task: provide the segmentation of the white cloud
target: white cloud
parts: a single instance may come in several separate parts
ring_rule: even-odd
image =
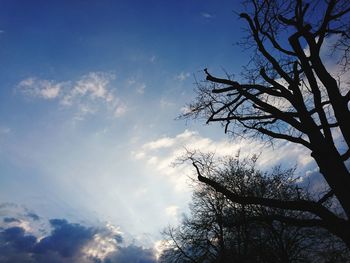
[[[48,222],[43,222],[40,217],[39,217],[34,213],[30,210],[23,206],[12,203],[0,203],[0,228],[11,227],[20,227],[24,229],[28,233],[36,236],[40,240],[44,236],[50,232],[51,228]],[[10,221],[6,221],[5,218],[10,218]]]
[[[159,163],[158,158],[159,157],[154,156],[152,156],[148,158],[147,163],[151,165],[157,165]]]
[[[158,260],[162,253],[167,247],[166,248],[164,240],[156,240],[158,241],[154,242],[154,248],[157,260]]]
[[[127,112],[127,106],[116,94],[116,90],[110,87],[111,82],[115,79],[115,75],[111,73],[99,72],[91,72],[82,76],[78,80],[74,81],[59,82],[51,80],[40,79],[32,77],[22,80],[17,86],[18,90],[23,94],[28,97],[52,100],[56,99],[59,103],[61,105],[65,107],[73,107],[76,109],[75,120],[82,120],[87,115],[96,113],[104,107],[112,112],[113,117],[120,117]]]
[[[140,188],[135,189],[133,193],[133,196],[138,198],[141,197],[145,197],[146,193],[147,195],[149,191],[148,188],[142,187],[138,187]]]
[[[136,80],[134,79],[128,79],[127,82],[128,85],[130,86],[135,84],[136,82]]]
[[[212,151],[224,155],[233,153],[235,150],[229,142],[225,140],[215,142],[208,138],[201,137],[197,132],[186,130],[185,131],[173,137],[163,137],[146,143],[131,153],[132,156],[135,160],[144,161],[146,165],[151,167],[158,172],[157,173],[165,176],[170,180],[176,191],[188,191],[189,186],[188,175],[192,174],[192,167],[186,165],[173,167],[173,163],[186,152],[185,148],[190,150],[193,149],[198,149],[204,151]]]
[[[154,55],[152,56],[151,56],[149,60],[150,60],[151,63],[154,63],[156,59],[156,56]]]
[[[48,87],[42,90],[41,93],[44,98],[51,99],[55,98],[59,95],[60,89],[60,87],[56,85],[57,86],[49,87]]]
[[[77,106],[77,112],[75,113],[74,120],[79,121],[84,120],[85,116],[91,114],[91,115],[96,113],[97,111],[97,109],[91,105],[85,104],[81,104]]]
[[[0,126],[0,135],[9,134],[11,131],[12,130],[8,127],[2,126]]]
[[[189,77],[190,77],[190,73],[186,72],[186,73],[184,72],[182,72],[176,76],[175,79],[181,81],[183,81]]]
[[[175,205],[172,205],[165,208],[165,213],[169,216],[175,218],[177,218],[178,214],[179,207]]]
[[[116,237],[121,237],[123,236],[123,232],[121,231],[119,227],[117,227],[110,223],[107,223],[105,227],[105,228],[100,229],[100,231],[94,235],[93,239],[83,248],[83,253],[91,257],[100,259],[104,259],[110,254],[113,252],[117,251],[119,246]]]
[[[134,78],[130,78],[132,79],[128,79],[126,83],[127,83],[127,86],[129,86],[135,89],[135,91],[139,94],[144,94],[146,88],[146,84],[142,82],[140,82]]]
[[[117,104],[114,111],[114,117],[118,118],[124,115],[127,111],[127,107],[124,103],[120,102],[118,103]]]
[[[160,104],[161,108],[165,108],[170,107],[175,105],[175,103],[168,100],[164,98],[161,98],[160,100]]]
[[[24,94],[31,97],[35,97],[45,99],[53,99],[57,98],[60,94],[62,88],[65,83],[56,83],[52,81],[48,80],[42,80],[35,78],[28,78],[26,79],[21,81],[18,85],[19,90]]]
[[[203,12],[202,11],[201,16],[207,19],[210,19],[214,17],[215,16],[207,12]]]
[[[210,152],[215,153],[216,157],[235,156],[239,151],[241,157],[251,156],[255,154],[261,155],[258,161],[258,167],[264,170],[268,169],[276,165],[283,164],[287,167],[293,167],[297,164],[301,170],[305,167],[308,167],[313,161],[308,151],[302,147],[291,143],[280,142],[276,142],[274,148],[270,147],[266,148],[266,143],[256,140],[249,140],[239,138],[235,140],[224,139],[220,140],[215,140],[201,136],[198,132],[187,130],[173,137],[164,137],[145,143],[140,147],[132,152],[132,157],[136,160],[143,162],[148,166],[155,170],[157,174],[163,175],[170,180],[175,190],[182,191],[187,191],[190,184],[187,177],[194,174],[193,168],[190,164],[186,164],[173,167],[178,158],[185,155],[187,150],[191,151]]]
[[[157,139],[159,140],[152,141],[143,145],[143,148],[147,150],[153,150],[162,148],[166,148],[171,146],[175,143],[175,139],[174,138],[164,137],[166,138]]]
[[[83,98],[86,100],[90,99],[93,100],[101,99],[103,101],[107,103],[112,103],[115,99],[113,92],[109,89],[109,85],[111,81],[115,79],[115,75],[114,74],[99,72],[91,72],[85,75],[84,75],[72,85],[69,88],[66,92],[62,97],[60,103],[64,105],[71,105],[75,102],[79,102]]]
[[[146,86],[146,84],[142,83],[137,87],[136,92],[140,94],[144,94]]]
[[[134,159],[139,160],[145,158],[146,155],[145,152],[140,151],[138,152],[132,152],[132,155]]]

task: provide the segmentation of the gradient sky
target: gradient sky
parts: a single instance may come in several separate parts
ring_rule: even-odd
[[[110,224],[120,228],[123,233],[136,243],[150,247],[161,238],[160,231],[169,224],[175,224],[187,207],[191,195],[187,184],[191,170],[186,166],[174,167],[170,165],[183,151],[184,147],[216,151],[221,154],[233,153],[240,148],[252,153],[252,146],[242,141],[229,141],[218,125],[205,126],[200,121],[190,122],[175,119],[194,96],[193,91],[195,79],[203,79],[202,69],[208,67],[213,73],[224,74],[224,70],[238,73],[248,60],[248,54],[233,44],[240,40],[242,23],[233,12],[241,9],[232,1],[193,0],[181,1],[136,1],[130,0],[38,1],[1,0],[0,8],[0,201],[10,207],[22,206],[48,220],[52,218],[62,218],[87,225]],[[262,167],[267,167],[279,161],[302,164],[304,171],[313,172],[314,167],[299,148],[287,144],[287,150],[277,158],[272,153],[272,149],[267,150],[261,162]]]

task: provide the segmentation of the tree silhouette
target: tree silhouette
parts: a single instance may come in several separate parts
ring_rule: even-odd
[[[250,204],[311,213],[317,217],[311,221],[292,219],[290,223],[306,226],[316,224],[324,227],[341,238],[350,248],[350,175],[348,166],[350,155],[350,112],[349,108],[350,92],[348,83],[328,67],[322,54],[328,50],[340,57],[338,63],[343,73],[347,73],[349,64],[350,38],[350,1],[343,0],[311,1],[307,4],[304,0],[286,1],[251,0],[244,2],[247,12],[239,14],[241,18],[247,22],[248,36],[241,42],[248,48],[253,48],[250,67],[243,72],[241,80],[237,81],[228,75],[224,78],[214,76],[205,68],[206,80],[205,84],[198,83],[197,97],[183,117],[205,118],[207,122],[221,122],[225,127],[225,132],[230,132],[234,135],[260,137],[273,141],[279,139],[300,145],[308,149],[329,186],[329,192],[317,201],[303,200],[285,200],[236,195],[217,182],[202,175],[195,161],[193,164],[198,173],[198,179],[222,193],[233,202],[244,204]],[[340,216],[325,207],[323,203],[332,196],[336,197],[346,215]],[[332,44],[331,51],[329,45],[330,41]],[[286,221],[280,218],[275,220]]]
[[[207,185],[199,183],[193,183],[194,191],[190,208],[191,214],[184,217],[180,225],[176,227],[168,227],[164,232],[164,237],[168,242],[168,249],[163,252],[159,262],[173,263],[182,262],[264,262],[268,263],[279,262],[344,262],[349,255],[349,251],[341,241],[315,225],[305,228],[271,220],[278,217],[283,218],[313,219],[312,214],[302,213],[275,208],[262,207],[250,204],[238,204],[229,200],[226,196]],[[196,162],[201,172],[205,177],[219,182],[232,192],[238,195],[248,195],[261,198],[300,199],[311,199],[306,189],[302,189],[292,180],[294,169],[284,170],[277,167],[267,174],[255,168],[256,158],[246,159],[227,157],[220,160],[214,158],[214,154],[191,154],[188,158]]]

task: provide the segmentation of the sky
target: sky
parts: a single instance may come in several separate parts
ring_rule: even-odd
[[[220,155],[234,154],[239,150],[249,155],[264,144],[226,137],[220,125],[205,125],[200,121],[175,120],[194,97],[195,81],[204,79],[203,69],[208,68],[212,73],[239,72],[250,57],[234,44],[242,38],[242,22],[235,13],[242,9],[235,1],[190,0],[184,1],[139,1],[129,0],[39,1],[0,0],[0,215],[1,243],[11,239],[11,249],[34,253],[39,263],[48,253],[59,262],[61,257],[78,258],[84,252],[86,263],[93,257],[119,259],[115,262],[133,262],[128,258],[131,254],[154,260],[161,237],[160,233],[168,224],[177,224],[186,210],[192,193],[188,181],[194,171],[187,165],[172,165],[185,149],[197,149],[216,152]],[[315,167],[305,151],[293,145],[285,144],[281,147],[265,149],[260,160],[260,167],[267,168],[278,163],[301,166],[300,175],[315,173]],[[78,239],[70,250],[63,245],[70,239]],[[74,238],[66,233],[77,233]]]

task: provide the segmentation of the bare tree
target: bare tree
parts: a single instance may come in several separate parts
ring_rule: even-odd
[[[258,262],[262,263],[285,262],[326,262],[327,258],[334,262],[345,262],[349,252],[341,241],[315,225],[306,228],[275,221],[277,217],[285,219],[295,218],[311,220],[314,216],[308,213],[290,212],[282,209],[262,207],[250,204],[238,204],[229,200],[226,196],[207,185],[198,182],[194,186],[194,192],[190,208],[191,214],[184,217],[179,227],[169,227],[164,232],[164,237],[168,240],[170,246],[163,254],[160,262],[174,263],[179,262]],[[227,157],[220,160],[213,160],[213,154],[191,154],[189,157],[190,161],[194,161],[204,176],[219,182],[232,192],[238,195],[247,195],[264,198],[279,198],[283,200],[290,199],[298,200],[311,198],[306,190],[299,187],[293,178],[294,169],[284,170],[277,167],[267,174],[255,168],[256,158],[246,159]],[[330,249],[329,243],[335,247]]]
[[[251,67],[245,70],[239,82],[229,77],[215,77],[205,68],[206,80],[205,84],[198,83],[197,98],[189,105],[189,110],[183,117],[203,117],[209,122],[221,122],[225,127],[225,131],[242,136],[250,136],[272,140],[278,139],[301,145],[309,150],[329,186],[329,192],[317,201],[301,200],[281,200],[277,198],[264,198],[236,195],[215,181],[205,177],[201,174],[195,162],[193,164],[197,170],[199,180],[211,186],[234,202],[242,204],[250,204],[311,213],[318,217],[310,221],[292,219],[294,224],[305,225],[316,224],[324,227],[341,238],[350,248],[350,174],[347,164],[350,158],[350,112],[349,108],[350,92],[348,83],[336,80],[338,76],[329,70],[322,54],[324,50],[330,49],[326,43],[332,41],[332,52],[340,56],[338,64],[342,66],[342,72],[347,73],[349,64],[348,57],[350,49],[350,1],[344,0],[305,1],[301,0],[288,1],[270,0],[252,0],[244,2],[247,11],[239,15],[248,24],[248,35],[243,42],[249,48],[253,48]],[[340,216],[325,207],[323,203],[332,196],[336,197],[346,215]]]

